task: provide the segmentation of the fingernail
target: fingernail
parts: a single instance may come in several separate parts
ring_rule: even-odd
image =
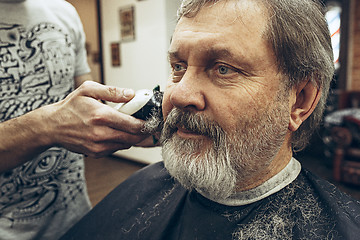
[[[126,98],[131,97],[135,94],[133,89],[124,89],[123,93]]]

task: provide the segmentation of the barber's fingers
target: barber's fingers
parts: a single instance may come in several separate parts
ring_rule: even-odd
[[[85,146],[81,147],[77,146],[74,148],[68,147],[68,149],[74,152],[87,155],[88,156],[97,158],[107,156],[119,150],[123,150],[128,149],[132,147],[132,145],[124,143],[119,143],[107,142],[109,143],[94,144],[90,146]]]
[[[75,139],[67,138],[67,142],[61,142],[60,145],[69,150],[75,152],[83,154],[94,157],[99,157],[107,155],[119,150],[127,149],[144,140],[148,136],[144,135],[137,135],[115,130],[111,128],[104,126],[98,126],[87,129],[82,135]]]
[[[117,130],[120,130],[133,134],[145,135],[145,133],[143,132],[145,121],[141,120],[131,116],[124,114],[123,113],[121,117],[117,117],[120,115],[116,114],[112,120],[112,122],[108,124],[108,126]]]
[[[111,86],[107,86],[102,84],[91,81],[86,81],[74,91],[74,94],[79,95],[90,97],[94,98],[94,99],[107,101],[119,103],[122,102],[126,102],[130,100],[134,97],[135,93],[134,90],[125,88],[120,88]]]
[[[159,135],[161,134],[156,134],[149,136],[145,138],[145,139],[140,142],[136,144],[135,145],[135,146],[140,147],[151,147],[160,146],[160,144],[159,140],[160,136]]]
[[[138,132],[137,132],[133,134],[133,133],[123,131],[119,131],[116,129],[105,126],[97,126],[88,130],[86,134],[87,139],[88,139],[85,143],[85,144],[90,143],[115,143],[117,144],[122,143],[132,145],[134,145],[144,140],[147,136],[148,135],[138,134]]]
[[[142,141],[146,138],[146,136],[132,135],[116,132],[110,134],[112,137],[104,141],[95,142],[91,142],[86,149],[85,149],[81,152],[92,157],[102,157],[110,154],[116,151],[121,150],[128,149],[138,143]]]
[[[107,105],[102,105],[102,106],[96,109],[96,113],[92,117],[91,124],[99,126],[106,126],[115,129],[115,130],[122,131],[133,134],[142,134],[142,130],[144,126],[145,121],[141,120],[129,115],[122,113],[119,112],[113,108]]]

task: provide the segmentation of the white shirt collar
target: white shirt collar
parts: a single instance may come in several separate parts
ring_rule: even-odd
[[[238,192],[225,200],[221,199],[222,200],[216,199],[212,199],[204,194],[200,193],[205,197],[213,201],[224,205],[231,206],[238,206],[250,204],[263,199],[279,191],[288,185],[296,179],[299,174],[301,170],[301,164],[293,157],[289,162],[286,167],[277,174],[262,184],[255,188],[245,191]]]

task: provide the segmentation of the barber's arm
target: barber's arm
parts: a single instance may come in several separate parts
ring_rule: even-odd
[[[106,104],[102,104],[99,100],[115,102],[126,102],[133,98],[134,93],[125,89],[107,86],[90,81],[86,81],[63,100],[51,105],[45,106],[17,118],[0,123],[0,172],[6,171],[22,164],[49,148],[53,146],[60,146],[68,149],[72,151],[96,157],[106,155],[120,149],[126,149],[144,140],[147,136],[142,134],[143,121],[119,112]],[[84,79],[76,79],[78,84]]]
[[[92,81],[93,79],[90,73],[86,73],[86,74],[81,75],[74,78],[75,85],[75,89],[76,88],[80,86],[86,81]]]

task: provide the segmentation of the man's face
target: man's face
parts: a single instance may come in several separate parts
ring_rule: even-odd
[[[221,197],[226,197],[227,193],[218,193],[230,181],[228,188],[244,189],[247,181],[251,181],[254,176],[262,176],[278,153],[288,133],[289,109],[288,99],[280,82],[281,75],[277,73],[275,59],[263,35],[265,31],[267,18],[261,7],[250,0],[220,2],[212,6],[206,6],[193,18],[182,17],[176,27],[169,51],[169,60],[172,67],[172,74],[164,95],[163,108],[165,123],[162,135],[164,163],[169,172],[185,185]]]

